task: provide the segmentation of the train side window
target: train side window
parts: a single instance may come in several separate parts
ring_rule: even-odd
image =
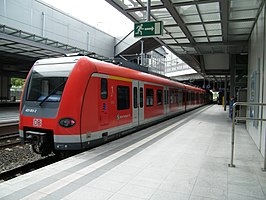
[[[162,90],[157,90],[157,105],[162,105],[162,92],[163,94]]]
[[[130,91],[128,86],[117,86],[117,110],[122,110],[129,109],[130,107],[130,94],[129,90]]]
[[[168,104],[167,103],[166,90],[165,91],[164,89],[164,104]]]
[[[173,104],[174,102],[174,91],[172,90],[170,90],[170,104]]]
[[[175,90],[175,103],[178,104],[178,90]]]
[[[167,104],[169,104],[169,90],[166,91],[167,99]]]
[[[133,91],[134,101],[134,108],[137,108],[137,87],[134,87]]]
[[[107,79],[103,78],[101,80],[101,99],[107,99],[108,95],[108,92]]]
[[[147,87],[146,92],[146,106],[153,106],[154,95],[153,90],[154,89],[148,89]]]
[[[143,108],[143,88],[141,86],[140,91],[140,108]]]

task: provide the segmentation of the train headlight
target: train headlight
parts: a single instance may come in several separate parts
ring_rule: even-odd
[[[74,126],[76,123],[76,121],[74,119],[70,118],[62,118],[64,119],[60,119],[59,122],[60,126],[67,128]]]

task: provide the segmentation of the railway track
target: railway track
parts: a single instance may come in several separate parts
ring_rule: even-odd
[[[15,122],[1,123],[0,124],[0,148],[4,148],[20,144],[19,136],[18,131],[18,121],[13,121]]]
[[[4,122],[0,123],[0,137],[13,133],[18,132],[18,122],[16,119],[15,121],[9,122]]]
[[[61,159],[58,156],[54,155],[55,156],[51,156],[32,162],[22,166],[17,167],[13,169],[0,173],[0,182],[3,181],[5,181],[16,177],[29,172],[40,168],[58,161]]]

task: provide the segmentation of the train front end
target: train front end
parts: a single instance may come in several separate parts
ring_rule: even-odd
[[[81,150],[80,133],[80,112],[82,101],[82,87],[85,87],[83,82],[77,71],[81,71],[82,63],[77,66],[78,59],[68,58],[54,59],[46,59],[37,61],[32,68],[29,74],[25,85],[23,94],[21,99],[19,132],[22,143],[30,143],[34,152],[45,156],[53,152],[60,152],[66,150]],[[77,88],[72,88],[74,84]]]

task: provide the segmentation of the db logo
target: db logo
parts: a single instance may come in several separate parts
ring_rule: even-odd
[[[33,126],[38,127],[42,127],[42,119],[33,119]]]

